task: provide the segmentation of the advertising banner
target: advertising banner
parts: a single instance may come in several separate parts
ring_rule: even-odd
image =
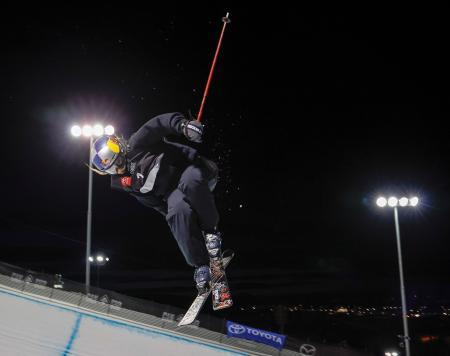
[[[266,344],[276,348],[280,351],[283,347],[285,342],[285,335],[283,335],[251,327],[233,322],[227,320],[227,336],[232,337],[241,338],[257,342]]]

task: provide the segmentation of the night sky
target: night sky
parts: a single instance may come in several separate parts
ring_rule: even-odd
[[[216,193],[225,247],[234,249],[237,254],[228,274],[237,305],[295,303],[399,303],[398,271],[393,212],[373,206],[378,194],[416,194],[422,199],[420,208],[400,210],[400,220],[408,301],[427,302],[450,301],[449,216],[449,144],[447,123],[449,116],[449,23],[444,10],[366,11],[329,15],[280,7],[260,10],[220,6],[163,9],[106,6],[94,8],[12,9],[0,23],[2,39],[0,109],[2,121],[2,193],[0,260],[38,271],[61,274],[66,278],[83,282],[88,188],[88,141],[71,137],[70,126],[96,120],[114,125],[126,138],[153,116],[167,112],[197,113],[225,13],[229,10],[232,21],[227,28],[203,118],[205,137],[198,150],[218,163],[221,171]],[[108,178],[95,175],[93,197],[93,251],[104,251],[112,260],[101,272],[100,286],[117,292],[185,307],[194,293],[192,269],[185,264],[164,219],[156,212],[142,206],[125,193],[111,191]]]

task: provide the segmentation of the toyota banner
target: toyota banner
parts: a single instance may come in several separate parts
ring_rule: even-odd
[[[227,321],[227,337],[234,337],[246,339],[261,343],[267,344],[280,350],[283,348],[285,341],[285,335],[283,335],[263,330],[254,328],[245,325],[234,323],[236,322]]]

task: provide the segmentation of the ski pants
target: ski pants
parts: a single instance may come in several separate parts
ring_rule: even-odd
[[[203,232],[214,232],[219,221],[219,217],[212,191],[214,188],[211,183],[217,179],[217,166],[211,161],[202,158],[197,160],[185,169],[181,175],[176,189],[167,197],[167,205],[168,211],[166,219],[171,231],[177,242],[180,249],[189,265],[196,267],[207,264],[209,264],[209,259],[202,231]],[[215,170],[210,168],[215,166]]]

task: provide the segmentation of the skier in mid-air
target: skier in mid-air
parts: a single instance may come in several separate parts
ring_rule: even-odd
[[[218,167],[214,162],[200,155],[195,148],[170,140],[170,136],[183,136],[193,142],[201,142],[203,133],[203,125],[195,120],[188,120],[180,113],[167,113],[152,118],[141,127],[127,140],[116,135],[104,135],[94,141],[91,150],[92,163],[97,173],[111,175],[111,188],[127,192],[136,198],[141,204],[159,211],[165,218],[187,263],[195,268],[194,278],[199,294],[210,288],[211,275],[209,266],[211,259],[220,258],[221,250],[221,235],[217,229],[219,217],[212,191],[217,183]]]

